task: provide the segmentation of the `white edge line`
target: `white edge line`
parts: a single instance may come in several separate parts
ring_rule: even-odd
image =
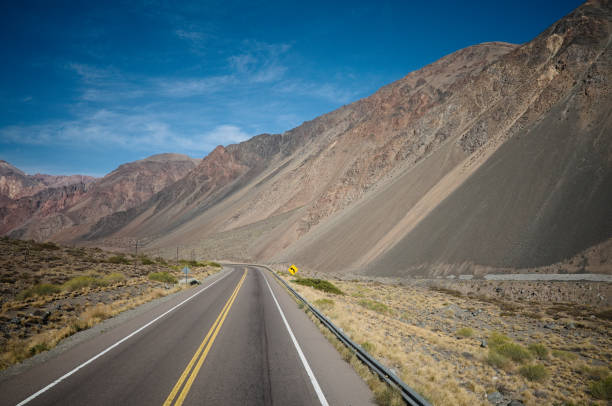
[[[54,387],[59,383],[94,361],[107,353],[146,328],[195,297],[209,288],[229,275],[231,271],[225,275],[178,304],[173,307],[154,319],[115,343],[104,350],[78,366],[38,391],[16,405],[17,406],[25,405],[43,393]]]
[[[309,365],[307,360],[301,349],[281,308],[268,282],[266,277],[262,274],[274,301],[277,307],[299,356],[302,363],[309,377],[320,402],[322,406],[328,406],[328,403],[326,399],[320,386],[319,385],[315,376]]]

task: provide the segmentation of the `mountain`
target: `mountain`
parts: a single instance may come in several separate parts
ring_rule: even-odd
[[[185,176],[168,184],[140,203],[98,218],[95,223],[70,235],[84,243],[127,248],[132,239],[143,240],[147,251],[172,257],[177,247],[199,257],[280,263],[295,262],[298,266],[323,271],[348,271],[395,276],[531,271],[552,272],[611,272],[612,246],[612,102],[610,93],[612,12],[610,2],[602,0],[585,3],[526,44],[486,43],[459,50],[378,90],[375,94],[319,117],[282,134],[263,134],[239,144],[216,148]],[[78,206],[84,211],[89,202]]]
[[[7,197],[11,199],[17,199],[21,197],[33,195],[45,189],[50,188],[73,185],[82,183],[87,184],[93,182],[95,178],[88,176],[80,175],[58,176],[42,174],[28,175],[4,160],[0,160],[0,196]]]
[[[109,174],[92,182],[85,182],[63,185],[57,182],[51,186],[36,193],[13,199],[3,198],[0,202],[0,232],[21,238],[50,239],[65,242],[74,240],[75,237],[88,231],[89,227],[101,218],[117,211],[125,210],[140,204],[165,187],[181,178],[197,165],[198,161],[180,154],[160,154],[141,160],[122,165]],[[41,179],[47,175],[35,175]]]

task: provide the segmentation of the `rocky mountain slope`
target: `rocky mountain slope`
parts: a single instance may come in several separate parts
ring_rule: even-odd
[[[77,229],[70,236],[97,245],[125,247],[135,237],[146,243],[146,249],[173,256],[177,246],[203,257],[272,262],[295,262],[299,266],[324,271],[350,271],[394,276],[526,271],[559,272],[612,272],[609,264],[612,259],[612,101],[610,96],[612,12],[609,0],[587,2],[525,45],[486,43],[459,50],[383,88],[371,96],[317,118],[282,134],[263,134],[239,144],[215,149],[184,177],[161,188],[148,199],[99,217],[94,227]],[[86,213],[89,202],[77,206]]]
[[[93,182],[62,185],[47,188],[34,194],[14,199],[5,198],[0,201],[0,232],[21,238],[32,238],[40,240],[51,239],[58,241],[71,241],[77,236],[84,233],[100,218],[138,205],[166,186],[178,180],[195,167],[198,161],[180,154],[160,154],[138,161],[122,165],[109,174]]]
[[[42,174],[28,175],[23,172],[6,161],[0,160],[0,196],[12,199],[17,199],[26,196],[31,196],[45,189],[59,187],[68,186],[76,184],[88,184],[96,180],[93,177],[81,175],[58,176]]]

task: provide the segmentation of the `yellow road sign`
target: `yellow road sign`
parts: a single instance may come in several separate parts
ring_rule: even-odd
[[[293,275],[294,275],[298,272],[298,268],[294,265],[292,264],[288,269],[289,272]]]

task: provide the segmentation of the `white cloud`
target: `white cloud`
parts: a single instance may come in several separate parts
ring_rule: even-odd
[[[299,96],[306,96],[326,100],[338,104],[345,104],[354,101],[359,92],[352,90],[348,90],[341,88],[329,83],[315,83],[298,80],[296,81],[284,81],[273,88],[277,91],[283,93],[287,93]]]
[[[230,124],[218,125],[211,130],[203,133],[191,135],[179,134],[167,123],[152,114],[124,114],[102,109],[76,120],[37,125],[4,127],[0,129],[0,137],[6,142],[22,144],[55,146],[66,145],[86,147],[95,145],[111,149],[115,148],[130,149],[137,151],[150,151],[177,152],[201,154],[209,151],[219,144],[226,145],[238,143],[246,140],[251,137],[238,126]]]
[[[214,76],[202,78],[182,79],[159,79],[155,81],[158,88],[157,90],[163,95],[171,97],[188,97],[198,95],[214,93],[235,82],[234,76],[226,75]]]
[[[204,35],[200,32],[194,31],[190,31],[181,29],[177,29],[176,31],[175,29],[175,34],[180,38],[184,40],[194,41],[198,41],[203,39]]]
[[[246,133],[238,126],[225,124],[226,125],[220,125],[216,127],[211,131],[205,134],[204,138],[211,141],[218,142],[224,145],[239,143],[246,140],[251,137]]]

